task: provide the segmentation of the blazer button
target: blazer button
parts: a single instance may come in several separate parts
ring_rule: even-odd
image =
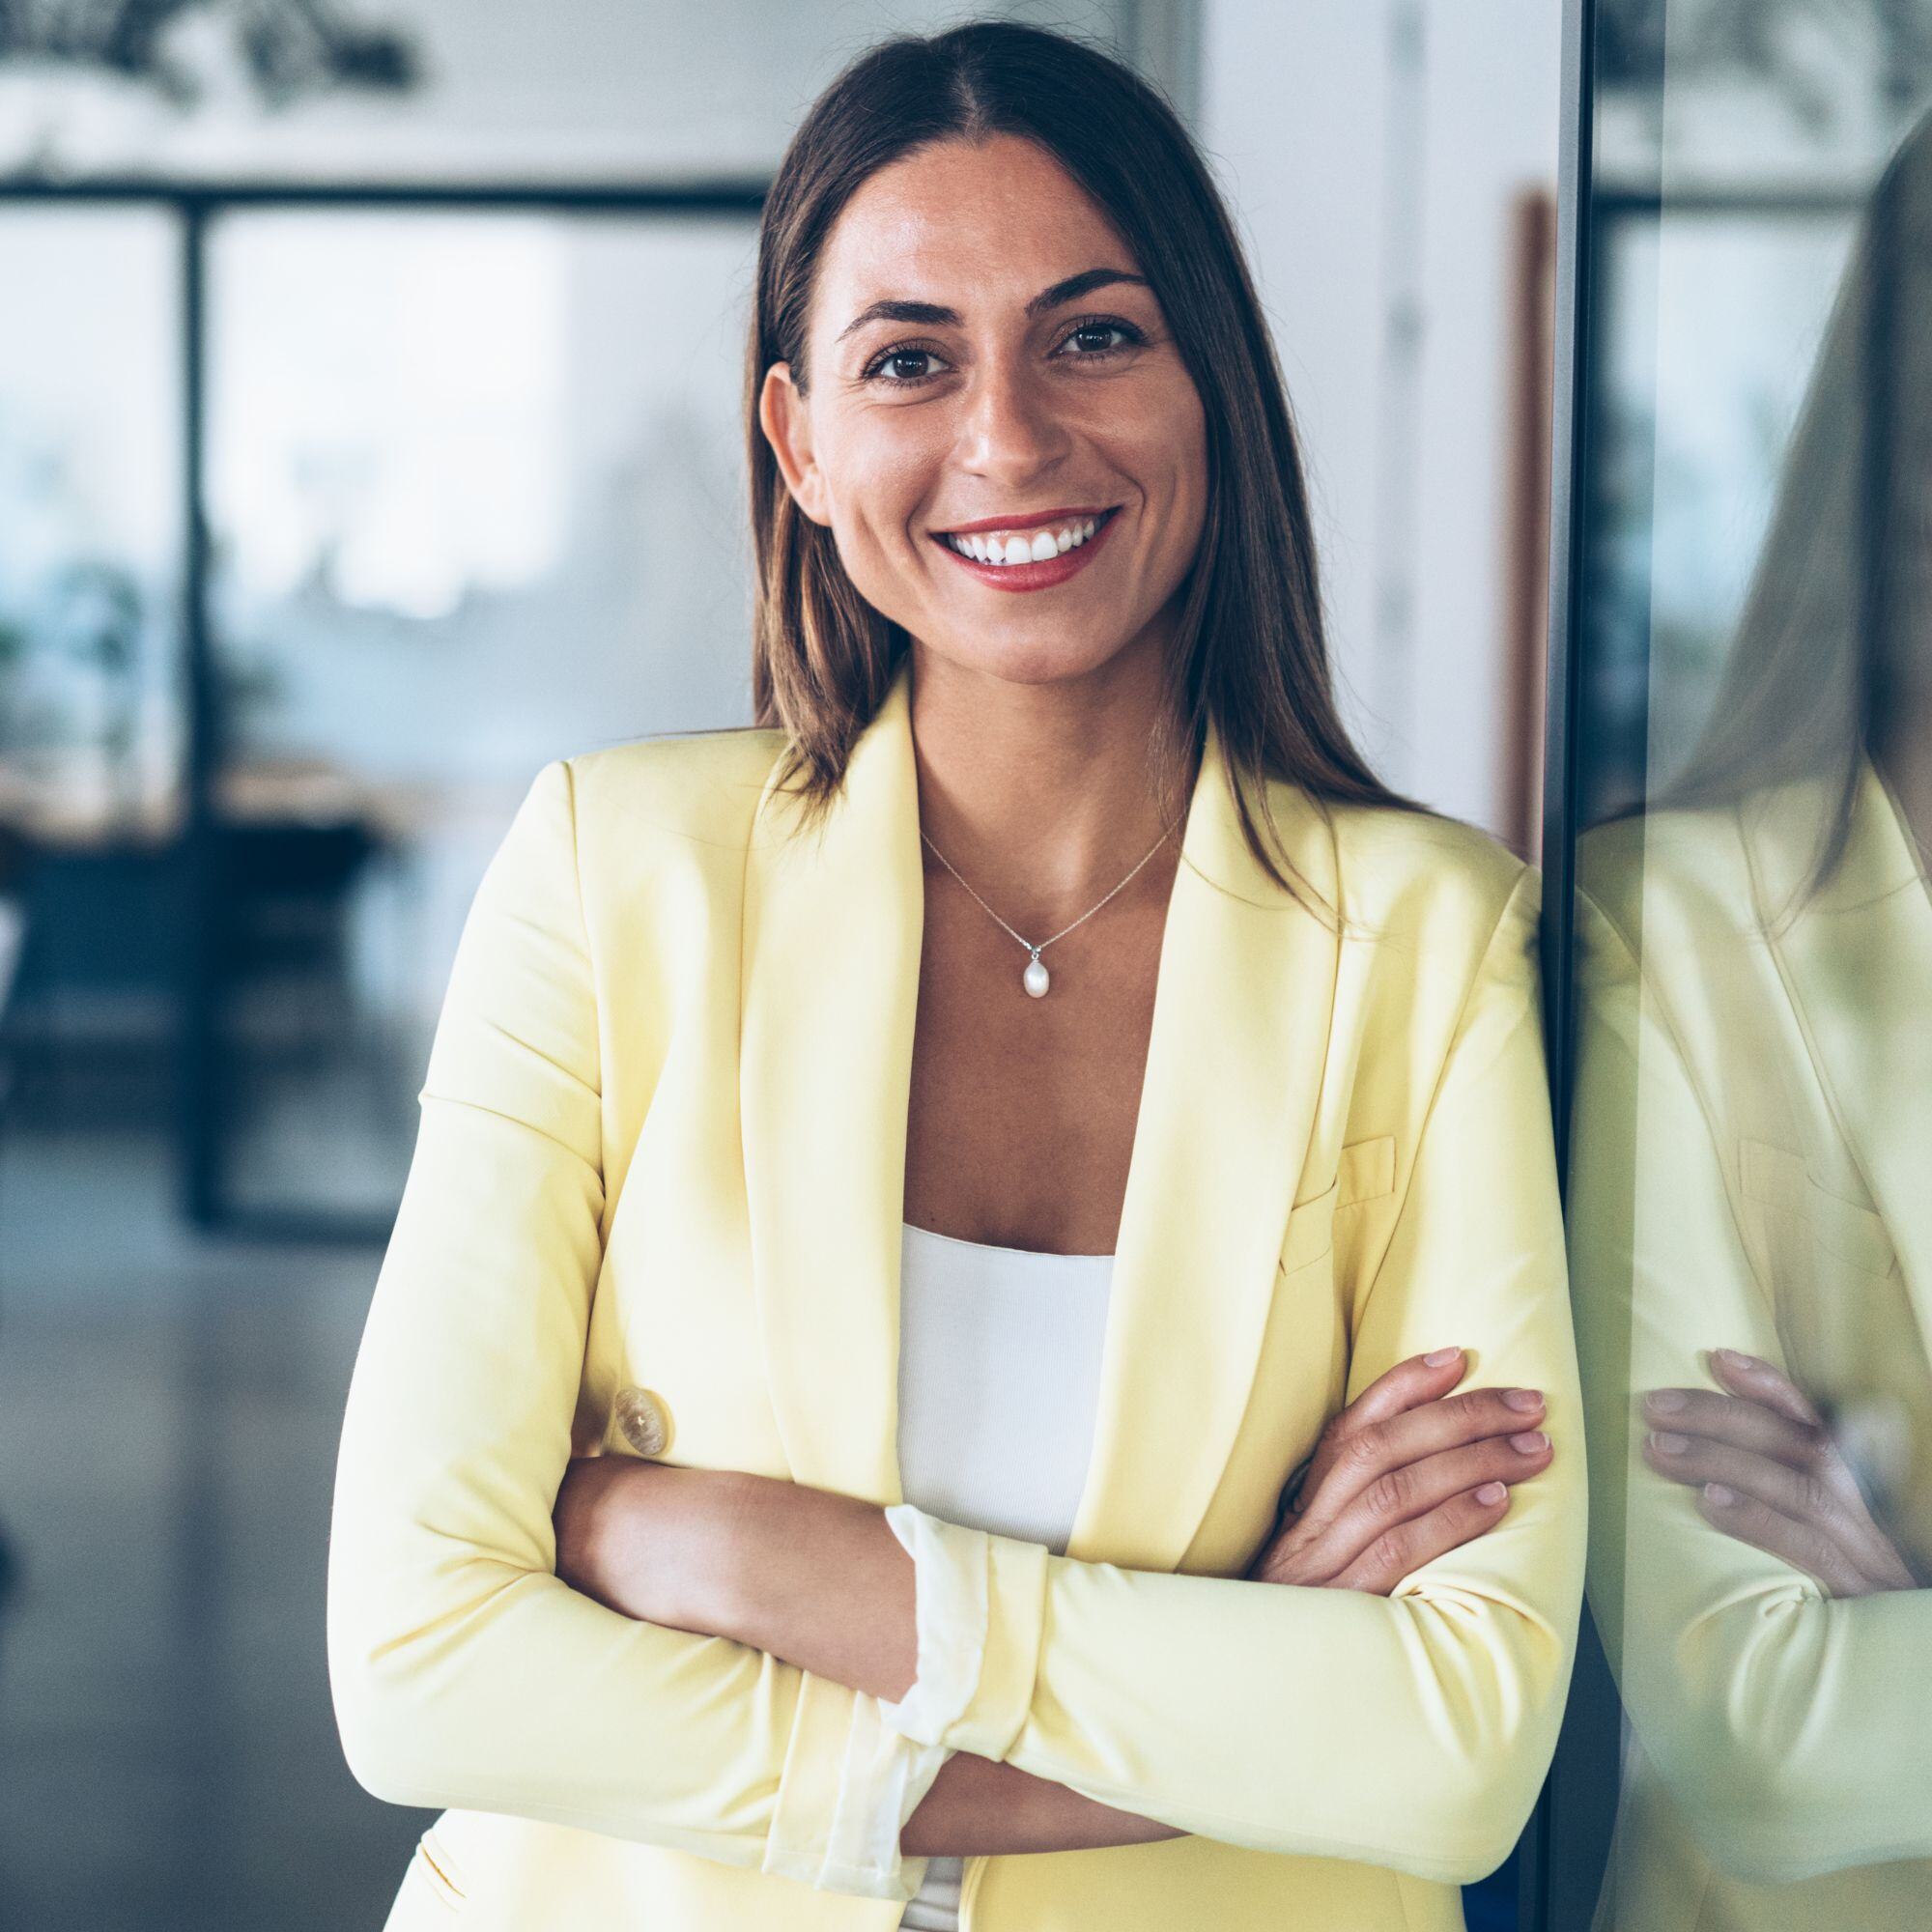
[[[652,1458],[662,1455],[669,1445],[671,1432],[668,1409],[661,1399],[651,1391],[636,1385],[625,1385],[618,1390],[614,1400],[614,1411],[621,1435],[641,1457]]]

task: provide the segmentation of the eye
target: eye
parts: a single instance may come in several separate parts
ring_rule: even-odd
[[[947,366],[935,350],[918,345],[898,344],[883,350],[869,361],[860,373],[863,382],[881,381],[887,386],[913,387],[930,380],[938,370]]]
[[[1108,317],[1089,317],[1077,322],[1063,339],[1056,353],[1070,352],[1070,359],[1099,359],[1142,344],[1146,340],[1143,332],[1125,320]]]

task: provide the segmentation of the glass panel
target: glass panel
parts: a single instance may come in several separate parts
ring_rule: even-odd
[[[176,834],[184,730],[175,648],[181,533],[176,226],[168,215],[142,211],[9,209],[0,217],[0,1089],[15,1056],[14,1118],[21,1125],[156,1122],[164,1117],[174,1015],[174,975],[166,912]]]
[[[606,742],[749,717],[749,619],[740,450],[742,308],[755,241],[750,222],[529,217],[487,213],[305,213],[224,217],[212,254],[211,488],[218,561],[215,631],[230,746],[220,789],[227,885],[221,1022],[227,1197],[236,1208],[384,1212],[393,1208],[415,1130],[415,1094],[461,920],[485,861],[540,763]]]
[[[1932,5],[1619,3],[1598,14],[1595,171],[1582,212],[1592,237],[1577,682],[1579,704],[1571,1235],[1593,1463],[1591,1605],[1620,1697],[1615,1814],[1602,1892],[1553,1921],[1610,1932],[1760,1927],[1851,1932],[1932,1922]]]

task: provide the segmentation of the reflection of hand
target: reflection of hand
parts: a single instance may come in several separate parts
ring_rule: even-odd
[[[1654,1390],[1645,1398],[1644,1408],[1655,1428],[1643,1446],[1648,1466],[1672,1480],[1697,1489],[1700,1513],[1722,1532],[1807,1572],[1833,1596],[1846,1598],[1917,1587],[1917,1580],[1889,1540],[1874,1521],[1846,1461],[1815,1409],[1792,1382],[1769,1363],[1734,1350],[1714,1350],[1710,1367],[1727,1393],[1683,1388]]]
[[[1355,1589],[1383,1596],[1422,1565],[1480,1536],[1501,1520],[1509,1501],[1507,1486],[1543,1472],[1553,1453],[1537,1425],[1545,1405],[1537,1390],[1480,1388],[1450,1395],[1466,1368],[1463,1351],[1452,1348],[1397,1364],[1331,1420],[1291,1496],[1284,1521],[1248,1569],[1249,1578],[1284,1584]]]

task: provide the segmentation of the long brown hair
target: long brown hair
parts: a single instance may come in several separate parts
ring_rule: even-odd
[[[1707,725],[1686,762],[1654,802],[1657,807],[1739,807],[1754,793],[1803,781],[1818,783],[1822,808],[1805,873],[1780,918],[1793,914],[1827,883],[1846,853],[1862,764],[1878,752],[1898,683],[1928,649],[1927,543],[1928,432],[1932,432],[1932,363],[1924,332],[1932,288],[1932,116],[1918,121],[1882,175],[1862,215],[1779,478],[1775,504]]]
[[[1117,60],[1064,35],[1007,22],[975,22],[929,37],[896,36],[850,64],[812,106],[788,146],[763,210],[748,371],[747,425],[757,590],[753,690],[758,722],[786,731],[783,781],[815,806],[838,790],[854,742],[883,701],[909,638],[862,597],[841,565],[831,532],[797,509],[757,421],[758,394],[767,369],[782,360],[805,391],[808,311],[819,257],[838,213],[867,178],[917,149],[946,139],[1018,134],[1050,153],[1109,218],[1158,298],[1206,412],[1208,484],[1202,542],[1186,582],[1170,671],[1166,753],[1198,747],[1209,718],[1220,735],[1246,843],[1276,881],[1290,885],[1262,781],[1287,781],[1324,800],[1407,807],[1376,778],[1350,740],[1334,701],[1304,478],[1281,372],[1232,223],[1200,155],[1166,101]]]

